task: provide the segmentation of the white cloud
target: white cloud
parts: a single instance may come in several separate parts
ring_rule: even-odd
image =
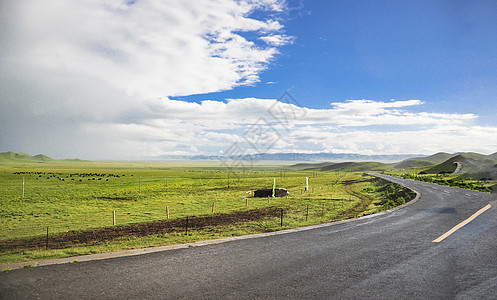
[[[281,46],[292,43],[294,39],[295,38],[283,35],[277,34],[273,34],[275,35],[270,35],[261,37],[259,38],[268,44],[274,46]]]
[[[450,114],[421,112],[416,113],[405,110],[412,105],[422,105],[421,101],[402,101],[388,102],[351,100],[346,102],[361,114],[344,114],[343,110],[338,104],[327,110],[300,108],[301,115],[290,115],[295,106],[272,99],[245,98],[247,99],[230,99],[224,102],[208,100],[198,103],[191,103],[175,100],[149,100],[142,111],[142,115],[135,123],[123,125],[104,125],[100,132],[114,132],[112,136],[121,136],[126,139],[138,141],[144,145],[161,145],[153,149],[155,153],[166,154],[179,153],[188,147],[194,146],[196,151],[189,154],[204,154],[213,155],[220,152],[226,152],[234,143],[247,153],[256,153],[263,148],[269,152],[321,152],[379,154],[394,154],[421,153],[428,154],[440,151],[480,151],[484,153],[496,152],[494,148],[497,143],[497,128],[476,126],[472,124],[476,116],[463,114]],[[253,130],[262,130],[256,134],[264,135],[266,140],[257,144]],[[381,114],[375,109],[369,107],[381,107]],[[287,114],[285,119],[280,116],[283,112]]]
[[[235,142],[249,152],[254,153],[253,140],[244,139],[254,123],[263,125],[259,129],[272,129],[267,138],[283,137],[270,145],[268,152],[299,152],[428,153],[439,151],[466,151],[495,152],[497,143],[497,128],[475,126],[476,115],[439,112],[419,112],[424,104],[422,100],[394,100],[385,102],[372,100],[351,100],[331,103],[330,109],[313,109],[267,99],[250,98],[221,101],[206,100],[196,103],[168,99],[169,96],[186,95],[220,91],[259,82],[259,75],[278,54],[278,47],[292,42],[293,38],[285,35],[283,26],[276,17],[260,20],[252,18],[250,13],[256,10],[268,10],[271,16],[286,9],[284,0],[203,0],[160,0],[136,1],[130,6],[125,0],[115,2],[63,0],[35,1],[4,0],[0,5],[0,126],[0,151],[21,151],[33,154],[42,153],[56,157],[77,157],[89,159],[135,159],[167,154],[208,154],[226,153]],[[244,38],[246,32],[255,33],[255,41]]]
[[[3,64],[9,64],[11,70],[21,65],[49,73],[60,72],[97,78],[113,88],[138,98],[187,95],[225,90],[241,85],[258,83],[260,73],[278,52],[276,47],[288,43],[290,38],[279,32],[283,27],[277,19],[258,20],[250,17],[250,13],[257,9],[280,11],[284,10],[284,2],[274,0],[242,1],[224,0],[220,1],[172,0],[164,1],[158,0],[136,1],[128,6],[128,1],[79,1],[75,0],[23,1],[8,0],[3,6],[6,19],[2,24],[4,42],[9,44],[9,49],[2,50]],[[243,37],[240,32],[255,32],[262,38],[274,36],[280,41],[261,47]]]

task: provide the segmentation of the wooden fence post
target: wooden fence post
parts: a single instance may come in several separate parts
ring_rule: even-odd
[[[188,235],[188,228],[189,218],[188,215],[186,219],[185,234]]]

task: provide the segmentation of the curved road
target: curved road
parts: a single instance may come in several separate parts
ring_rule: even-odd
[[[413,299],[439,298],[458,299],[497,299],[497,219],[495,195],[377,175],[413,188],[423,194],[419,201],[402,209],[359,219],[351,222],[291,233],[229,242],[219,244],[160,252],[136,256],[16,270],[0,273],[0,299],[215,299],[359,299]],[[433,241],[489,204],[493,204],[491,208],[483,212],[466,225],[437,243]]]

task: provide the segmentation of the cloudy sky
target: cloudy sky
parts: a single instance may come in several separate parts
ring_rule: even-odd
[[[427,1],[207,0],[86,0],[1,0],[0,5],[0,151],[26,152],[33,155],[41,153],[56,158],[109,159],[145,159],[165,155],[209,155],[272,152],[391,154],[432,154],[436,152],[474,151],[488,154],[497,152],[497,1]]]

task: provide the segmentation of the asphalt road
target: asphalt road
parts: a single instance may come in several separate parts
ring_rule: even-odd
[[[0,273],[0,299],[274,299],[469,299],[497,299],[497,218],[495,195],[398,179],[393,179],[419,191],[423,195],[418,202],[397,211],[384,213],[347,223],[287,234],[235,241],[219,244],[104,260],[14,270]],[[433,241],[490,203],[492,207],[439,243]]]

